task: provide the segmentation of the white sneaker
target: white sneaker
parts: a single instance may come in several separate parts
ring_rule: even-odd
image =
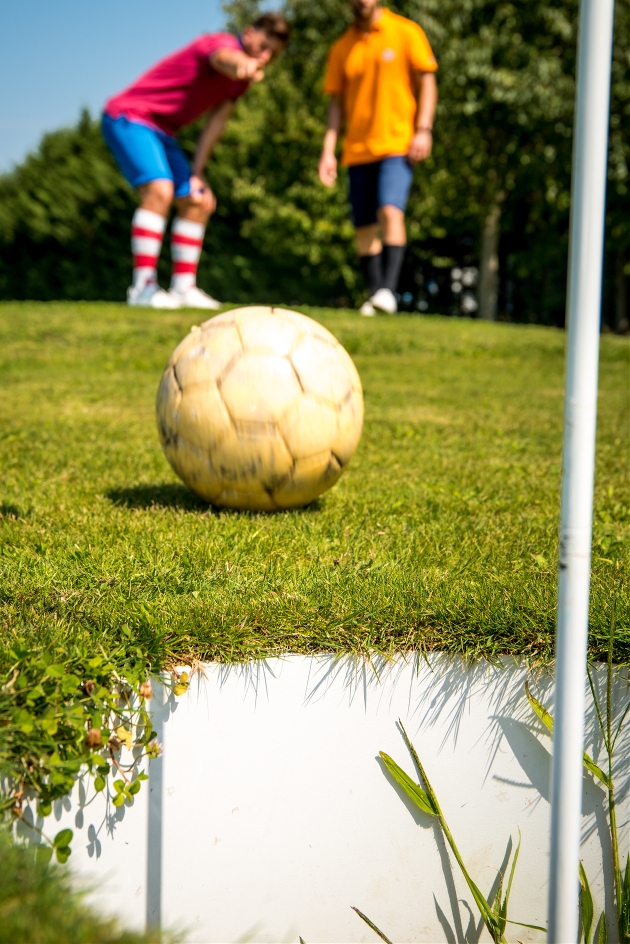
[[[367,299],[359,309],[359,313],[364,316],[376,316],[376,310],[373,305],[371,299]]]
[[[397,301],[392,291],[387,288],[381,288],[371,297],[370,301],[375,309],[382,311],[388,314],[395,314],[397,311]]]
[[[194,285],[185,292],[180,294],[171,289],[168,294],[177,301],[177,307],[184,307],[211,310],[215,310],[221,307],[221,303]]]
[[[139,288],[132,286],[127,289],[127,304],[131,306],[148,307],[159,309],[175,309],[180,307],[179,302],[168,293],[160,288],[154,281]]]

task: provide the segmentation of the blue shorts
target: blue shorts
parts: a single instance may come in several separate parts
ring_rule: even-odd
[[[122,116],[117,118],[104,114],[102,120],[102,132],[106,142],[112,152],[123,175],[133,188],[137,188],[153,180],[166,179],[173,181],[175,197],[184,197],[190,193],[190,183],[191,169],[188,161],[176,140],[164,133],[151,128],[141,123],[132,121]]]
[[[404,211],[407,203],[413,175],[413,169],[405,156],[391,156],[375,162],[351,166],[348,168],[350,183],[350,198],[354,227],[363,227],[377,223],[377,210],[384,205],[393,205]]]

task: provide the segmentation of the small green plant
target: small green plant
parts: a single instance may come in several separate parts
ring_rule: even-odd
[[[591,939],[591,930],[593,922],[594,912],[594,908],[592,895],[586,874],[582,863],[580,861],[579,868],[579,872],[581,891],[581,925],[580,930],[583,937],[584,944],[589,944],[590,940],[594,944],[607,944],[607,930],[606,917],[603,911]]]
[[[584,767],[595,779],[601,782],[607,791],[608,821],[611,841],[612,867],[614,879],[614,896],[619,939],[624,944],[630,943],[630,853],[626,859],[625,870],[622,869],[619,846],[619,832],[617,824],[615,787],[613,772],[615,747],[630,709],[630,699],[625,703],[618,720],[614,720],[613,687],[615,672],[613,661],[615,630],[615,611],[611,616],[607,658],[605,716],[596,690],[591,667],[587,670],[590,689],[607,759],[606,771],[601,768],[587,752],[583,754]],[[607,938],[606,915],[602,914],[592,934],[594,913],[593,900],[585,869],[580,862],[581,908],[581,930],[585,944],[605,944]],[[552,715],[532,693],[529,684],[526,684],[526,693],[530,706],[549,731],[553,733],[554,721]]]
[[[37,814],[44,819],[52,812],[53,802],[69,794],[80,772],[88,775],[96,792],[105,792],[115,808],[131,802],[148,776],[138,768],[143,757],[157,757],[161,751],[147,706],[153,692],[147,676],[146,655],[133,646],[123,629],[124,640],[108,653],[102,647],[95,652],[34,649],[23,643],[14,643],[10,651],[11,664],[0,683],[0,775],[3,785],[0,808],[9,822],[20,821],[41,835],[40,857],[66,862],[71,852],[72,829],[64,829],[50,838],[26,812],[33,798],[37,804]],[[171,687],[175,694],[181,695],[188,688],[188,673],[175,674]]]
[[[507,923],[543,931],[547,930],[539,926],[518,922],[508,918],[508,905],[521,844],[519,830],[519,842],[513,857],[506,888],[504,894],[504,875],[499,871],[499,882],[495,893],[487,898],[482,892],[469,874],[427,775],[401,721],[398,722],[405,742],[424,787],[419,783],[415,783],[391,757],[381,751],[380,755],[387,770],[409,798],[421,811],[437,819],[475,901],[487,930],[495,944],[506,944],[505,931]],[[358,909],[354,908],[358,915],[386,942],[390,943],[385,935]]]

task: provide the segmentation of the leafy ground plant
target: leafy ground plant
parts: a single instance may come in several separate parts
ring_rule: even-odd
[[[469,888],[492,940],[496,944],[506,944],[505,930],[508,923],[543,931],[547,929],[535,925],[518,922],[508,918],[509,900],[521,844],[519,831],[519,842],[513,857],[506,886],[504,891],[504,876],[500,871],[498,886],[494,893],[486,897],[471,877],[466,867],[425,770],[400,720],[399,725],[405,742],[424,788],[413,780],[390,756],[380,751],[380,755],[386,768],[392,777],[419,810],[437,819]],[[358,909],[354,908],[357,913],[387,944],[392,944],[383,932]]]
[[[52,811],[53,802],[71,792],[75,780],[81,772],[92,780],[94,791],[105,793],[115,808],[132,802],[148,775],[139,768],[144,757],[157,757],[161,749],[152,726],[147,704],[152,696],[152,687],[147,675],[147,654],[128,642],[130,631],[126,627],[122,633],[124,641],[107,653],[101,646],[82,651],[78,646],[72,654],[57,647],[51,649],[31,648],[17,640],[10,651],[11,660],[0,683],[0,771],[4,786],[0,800],[0,808],[9,820],[19,820],[41,835],[40,857],[49,858],[54,854],[59,862],[66,862],[71,852],[72,829],[63,829],[51,838],[32,816],[30,801],[35,799],[38,818],[46,818]],[[175,676],[171,688],[180,695],[188,688],[188,673]]]

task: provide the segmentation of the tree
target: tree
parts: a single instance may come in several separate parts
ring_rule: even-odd
[[[131,190],[122,178],[102,138],[98,124],[84,111],[77,126],[45,135],[36,151],[11,173],[0,178],[0,296],[12,298],[121,298],[128,283],[129,261],[129,220],[133,211],[134,200]]]
[[[612,67],[609,176],[608,183],[607,233],[606,248],[609,261],[608,290],[613,297],[614,329],[621,333],[627,332],[630,327],[630,314],[628,308],[628,277],[630,273],[630,140],[627,129],[630,123],[630,4],[625,0],[616,3]]]

